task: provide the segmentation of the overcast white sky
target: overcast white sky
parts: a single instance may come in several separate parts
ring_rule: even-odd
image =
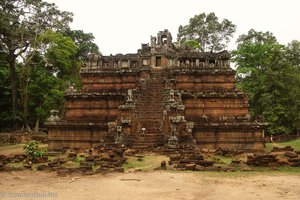
[[[96,37],[95,41],[104,55],[120,53],[135,53],[140,47],[141,43],[148,43],[150,40],[150,35],[155,35],[159,30],[168,29],[172,34],[175,41],[179,25],[186,25],[191,17],[196,14],[214,12],[220,20],[227,18],[237,25],[237,30],[233,39],[228,48],[230,50],[235,47],[235,41],[238,36],[247,32],[252,28],[258,31],[270,31],[275,35],[280,43],[285,44],[293,40],[300,40],[300,0],[45,0],[49,2],[53,2],[62,10],[70,11],[74,13],[74,21],[71,26],[74,29],[80,29],[86,32],[91,32]]]

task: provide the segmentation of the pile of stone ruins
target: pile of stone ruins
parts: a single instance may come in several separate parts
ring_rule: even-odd
[[[45,171],[52,171],[56,172],[60,176],[65,176],[71,174],[89,175],[93,174],[102,173],[100,174],[111,172],[124,172],[123,164],[126,162],[126,158],[123,154],[126,149],[122,147],[117,148],[113,147],[96,147],[96,148],[84,151],[76,149],[69,150],[71,149],[66,150],[60,154],[51,155],[51,153],[47,155],[33,159],[23,154],[20,154],[8,156],[0,155],[0,171],[13,171],[18,169],[13,167],[9,167],[9,163],[23,163],[23,167],[20,167],[19,170],[28,169],[32,170]]]
[[[219,149],[215,150],[201,149],[191,146],[187,147],[174,149],[166,148],[157,148],[153,151],[160,154],[165,155],[170,158],[165,160],[156,169],[167,170],[165,169],[178,170],[201,171],[230,172],[241,171],[253,171],[258,170],[254,167],[265,167],[274,170],[281,166],[300,167],[300,151],[296,151],[290,146],[279,148],[274,147],[270,153],[247,153],[240,150],[228,149]],[[73,174],[85,175],[100,174],[104,174],[112,172],[125,172],[124,166],[127,162],[128,157],[134,157],[142,163],[145,152],[137,149],[129,149],[122,146],[107,147],[105,146],[99,146],[89,150],[73,149],[65,149],[60,155],[53,155],[49,154],[32,160],[24,154],[20,154],[8,156],[0,155],[0,171],[30,170],[51,171],[56,172],[58,176],[65,176]],[[229,163],[225,163],[217,157],[226,157],[232,161]],[[23,163],[23,167],[17,168],[11,166],[15,163]]]
[[[299,154],[300,156],[300,151],[296,151],[290,146],[279,148],[281,147],[274,147],[271,152],[272,153],[266,154],[259,153],[255,154],[249,155],[247,159],[247,163],[248,165],[257,166],[272,167],[285,166],[300,167],[300,159]]]
[[[142,149],[161,147],[177,148],[178,145],[195,145],[200,148],[216,149],[221,148],[241,149],[247,151],[261,151],[264,146],[264,132],[265,124],[259,119],[251,120],[248,109],[248,99],[245,93],[236,89],[235,84],[235,71],[230,68],[230,55],[227,51],[217,52],[201,52],[185,47],[175,47],[172,41],[172,36],[168,30],[158,32],[157,37],[151,36],[151,44],[143,44],[136,54],[119,54],[107,56],[90,54],[87,61],[81,69],[82,87],[80,91],[76,90],[72,84],[65,94],[65,108],[64,113],[60,113],[56,110],[52,110],[51,115],[46,123],[48,130],[48,139],[49,151],[59,151],[63,148],[77,148],[88,149],[100,145],[111,146],[115,144],[121,144],[131,148]]]

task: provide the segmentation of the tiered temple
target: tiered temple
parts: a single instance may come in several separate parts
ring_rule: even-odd
[[[230,55],[226,50],[218,53],[206,52],[199,52],[186,48],[175,47],[172,42],[172,37],[168,30],[158,32],[157,37],[151,37],[151,44],[143,44],[136,54],[121,54],[106,56],[91,54],[86,64],[81,70],[82,81],[83,85],[82,89],[79,93],[71,87],[65,94],[65,111],[62,121],[56,116],[51,116],[46,124],[48,128],[49,151],[65,147],[76,148],[89,148],[101,144],[112,145],[116,143],[127,145],[134,148],[152,147],[165,145],[170,147],[182,144],[193,144],[201,147],[214,149],[219,148],[232,148],[248,150],[262,150],[264,146],[264,123],[259,121],[251,121],[248,109],[248,99],[244,92],[237,90],[235,86],[235,71],[230,68]]]

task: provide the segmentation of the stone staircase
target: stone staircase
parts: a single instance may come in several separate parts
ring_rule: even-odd
[[[163,90],[164,86],[163,79],[163,74],[162,69],[158,68],[153,68],[152,70],[150,79],[147,81],[145,90],[141,90],[141,95],[139,100],[137,104],[138,112],[139,124],[138,137],[134,140],[133,147],[136,148],[143,148],[152,147],[158,144],[163,144],[163,134],[162,130],[163,126],[163,112],[164,108],[163,99]],[[146,130],[142,131],[142,129],[143,128]]]

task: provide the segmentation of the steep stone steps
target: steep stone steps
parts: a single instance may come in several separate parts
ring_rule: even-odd
[[[161,128],[163,120],[164,104],[163,100],[165,95],[163,90],[164,84],[162,70],[156,69],[152,69],[152,71],[149,79],[146,83],[146,87],[140,92],[140,96],[139,100],[136,105],[137,105],[137,110],[138,118],[140,123],[140,127],[145,128],[144,134],[140,133],[138,138],[133,141],[134,147],[139,147],[144,148],[142,147],[152,146],[159,143],[163,141],[163,135],[161,131]]]

